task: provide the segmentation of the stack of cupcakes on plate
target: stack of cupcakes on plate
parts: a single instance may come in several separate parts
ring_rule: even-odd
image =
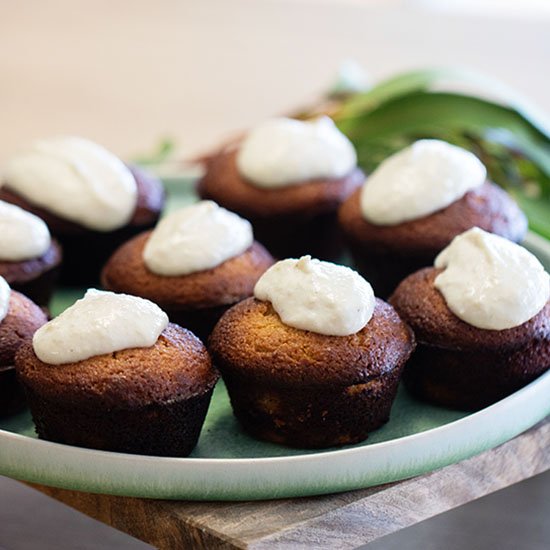
[[[270,120],[253,129],[235,149],[223,151],[209,159],[205,174],[198,184],[199,195],[241,215],[251,222],[256,236],[275,257],[282,258],[311,254],[322,259],[338,259],[342,252],[342,244],[335,229],[337,209],[364,181],[364,175],[357,166],[356,154],[352,144],[336,127],[328,117],[310,121],[302,121],[284,118]]]
[[[0,247],[0,273],[15,287],[46,304],[62,256],[45,223],[64,248],[64,282],[79,285],[100,277],[106,291],[92,290],[50,323],[39,308],[0,278],[0,373],[18,371],[40,438],[103,450],[170,456],[187,456],[196,444],[220,369],[237,420],[252,437],[298,448],[324,448],[358,443],[387,422],[402,374],[413,395],[446,407],[474,409],[488,405],[531,381],[550,367],[550,286],[548,274],[531,254],[516,244],[526,235],[526,219],[510,197],[488,179],[484,165],[470,152],[437,140],[421,140],[386,160],[367,180],[357,165],[353,146],[328,118],[305,122],[280,117],[254,128],[237,147],[212,157],[198,186],[202,201],[171,213],[158,222],[165,198],[161,183],[126,165],[100,146],[75,137],[39,142],[10,161],[0,193],[0,209],[0,226],[9,237]],[[342,230],[362,276],[350,268],[310,257],[337,258],[343,250]],[[15,400],[4,408],[12,410],[22,401]],[[374,297],[391,295],[390,304]]]

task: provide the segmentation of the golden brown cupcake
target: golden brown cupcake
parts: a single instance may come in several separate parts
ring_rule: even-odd
[[[43,311],[28,298],[16,291],[11,290],[4,278],[0,277],[0,416],[11,414],[22,409],[25,403],[23,392],[16,379],[14,364],[16,352],[26,341],[30,340],[37,329],[47,322],[47,318]]]
[[[548,276],[536,258],[524,249],[500,237],[486,233],[476,228],[457,237],[439,256],[434,267],[425,268],[407,277],[397,288],[390,300],[402,319],[414,330],[418,345],[405,370],[404,380],[409,390],[419,398],[451,408],[474,410],[490,405],[529,383],[550,367],[550,313]]]
[[[102,272],[102,284],[106,289],[140,296],[156,303],[169,315],[171,321],[190,329],[201,338],[206,339],[216,322],[227,309],[236,303],[252,295],[255,283],[274,260],[261,244],[254,241],[250,224],[236,215],[221,208],[211,201],[205,201],[177,211],[163,219],[155,231],[143,233],[124,244],[111,257]]]
[[[80,138],[68,137],[36,142],[9,162],[4,172],[4,179],[0,193],[0,199],[17,205],[43,219],[47,224],[52,234],[61,244],[66,254],[61,275],[63,283],[70,285],[85,285],[97,283],[100,268],[119,245],[138,233],[154,226],[164,205],[164,191],[161,181],[137,168],[126,166],[113,154],[92,142]]]
[[[163,456],[187,456],[196,444],[218,376],[202,343],[189,331],[169,323],[166,315],[155,305],[141,298],[89,290],[85,297],[37,332],[31,342],[21,347],[15,359],[18,377],[24,387],[39,437],[52,441],[78,446],[112,451]]]
[[[414,348],[414,336],[389,304],[374,298],[370,285],[349,268],[305,257],[299,260],[285,260],[274,265],[258,282],[254,298],[250,298],[236,305],[223,315],[210,337],[209,346],[215,365],[220,369],[228,390],[235,415],[246,431],[257,438],[298,448],[320,448],[357,443],[388,420],[403,366]]]
[[[516,204],[504,190],[486,180],[486,169],[471,153],[437,140],[422,140],[385,161],[367,180],[362,189],[356,191],[340,208],[339,221],[359,271],[366,276],[379,296],[388,296],[403,278],[421,268],[432,264],[435,257],[457,235],[476,226],[518,243],[524,238],[527,228],[527,220]]]
[[[307,253],[323,258],[336,259],[342,252],[342,244],[336,228],[336,213],[339,206],[364,180],[364,174],[356,167],[356,156],[352,145],[336,128],[330,119],[324,118],[316,121],[305,122],[288,119],[276,119],[268,121],[251,131],[237,149],[223,151],[208,161],[205,174],[198,184],[199,195],[205,199],[211,199],[251,221],[257,238],[278,258],[297,257]]]

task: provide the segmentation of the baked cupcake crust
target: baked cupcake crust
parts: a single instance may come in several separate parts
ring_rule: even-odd
[[[59,365],[51,365],[41,362],[34,352],[31,341],[22,346],[16,356],[16,368],[18,376],[27,391],[61,407],[76,407],[80,410],[96,410],[99,405],[107,410],[121,410],[136,409],[155,404],[167,404],[200,396],[212,390],[218,378],[218,373],[212,366],[210,358],[202,342],[189,331],[170,323],[152,347],[127,349],[94,357],[78,362]]]
[[[434,279],[440,271],[433,268],[426,268],[406,278],[398,287],[390,300],[404,321],[410,324],[417,338],[418,346],[407,365],[403,377],[406,387],[417,397],[439,405],[464,410],[479,410],[511,394],[532,381],[550,367],[550,302],[534,317],[522,325],[501,331],[480,329],[462,321],[449,310],[442,295],[434,286]]]
[[[260,383],[268,382],[276,386],[299,385],[303,386],[332,385],[346,386],[363,383],[386,374],[404,363],[414,348],[414,337],[411,330],[403,323],[393,308],[378,298],[372,318],[362,330],[349,336],[329,336],[301,330],[284,325],[270,303],[250,298],[238,304],[225,313],[216,326],[209,341],[209,347],[215,362],[223,372],[235,377],[243,375]]]
[[[164,187],[158,178],[154,177],[136,166],[127,166],[134,177],[137,185],[137,201],[134,213],[128,224],[110,233],[116,232],[127,227],[148,227],[156,222],[164,205],[165,195]],[[40,217],[48,226],[54,235],[76,235],[95,231],[60,217],[43,208],[36,206],[26,199],[10,189],[9,182],[5,182],[5,185],[0,188],[0,199],[18,206]]]
[[[0,323],[0,368],[5,367],[12,367],[14,364],[15,356],[19,348],[26,342],[30,341],[35,331],[47,322],[47,318],[44,312],[40,308],[24,295],[12,289],[10,296],[8,312],[6,316]]]
[[[269,218],[299,215],[310,217],[333,211],[357,188],[364,182],[365,176],[360,169],[356,168],[342,178],[334,179],[311,180],[305,183],[272,189],[266,189],[255,186],[240,175],[236,162],[237,150],[221,152],[208,160],[205,174],[198,184],[198,193],[204,199],[211,199],[247,218]]]
[[[351,336],[328,336],[293,328],[283,324],[270,303],[250,298],[233,307],[221,319],[215,328],[209,342],[214,361],[221,371],[228,390],[234,413],[244,429],[257,438],[298,448],[324,448],[357,443],[388,420],[403,366],[414,348],[414,335],[389,305],[377,299],[373,316],[365,328]]]
[[[156,274],[148,269],[143,259],[143,250],[152,232],[148,231],[138,235],[121,246],[112,256],[103,269],[101,278],[103,286],[109,290],[137,295],[148,299],[158,304],[161,308],[173,310],[179,308],[185,310],[200,309],[232,304],[250,296],[259,277],[274,263],[274,259],[261,244],[255,242],[243,253],[211,269],[180,276],[169,277]]]
[[[402,317],[413,329],[418,342],[449,349],[479,351],[492,351],[502,353],[519,347],[528,346],[532,343],[545,343],[550,362],[550,301],[538,314],[522,325],[504,330],[486,330],[475,327],[459,319],[448,307],[443,296],[434,286],[435,279],[441,270],[429,267],[414,273],[401,282],[389,300]],[[526,367],[530,360],[540,361],[540,357],[533,357],[526,355],[523,360]]]
[[[52,239],[49,249],[42,255],[36,258],[13,262],[11,261],[0,260],[0,276],[4,277],[11,287],[14,283],[25,283],[35,279],[44,273],[58,267],[62,259],[62,253],[60,245],[56,241]]]
[[[460,199],[447,207],[427,216],[399,224],[386,226],[372,224],[363,217],[360,206],[361,190],[357,190],[339,209],[339,222],[347,237],[359,247],[364,247],[365,253],[384,254],[394,254],[402,257],[417,256],[432,258],[448,245],[455,236],[475,226],[492,233],[497,234],[515,242],[521,241],[527,230],[527,219],[515,202],[505,191],[490,181],[486,181],[482,186],[467,193]]]

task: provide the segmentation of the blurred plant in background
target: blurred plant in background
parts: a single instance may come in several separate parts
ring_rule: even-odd
[[[321,103],[296,114],[303,119],[326,114],[332,117],[341,130],[352,140],[358,152],[359,164],[368,172],[372,171],[383,159],[418,139],[431,137],[444,140],[472,151],[486,164],[490,179],[508,190],[517,200],[528,216],[531,229],[550,239],[550,130],[543,117],[512,91],[500,83],[481,75],[462,70],[449,69],[407,72],[384,81],[365,91],[356,92],[354,81],[350,91],[346,82],[339,81]],[[476,93],[458,90],[475,87]]]
[[[501,83],[482,75],[459,69],[436,69],[415,71],[398,75],[367,89],[368,79],[358,66],[348,60],[343,66],[337,82],[321,101],[290,115],[299,118],[311,118],[325,114],[330,116],[356,147],[360,166],[368,173],[388,156],[421,138],[435,138],[444,140],[469,150],[476,154],[486,165],[490,179],[511,193],[528,216],[531,229],[550,240],[550,126],[543,115],[530,106],[526,100]],[[175,147],[174,141],[168,138],[161,141],[151,154],[135,159],[138,163],[155,168],[163,176],[162,166],[171,174],[176,164],[181,168],[181,162],[172,160]],[[207,160],[216,151],[194,159],[195,166]],[[242,133],[224,145],[237,143],[241,139]]]

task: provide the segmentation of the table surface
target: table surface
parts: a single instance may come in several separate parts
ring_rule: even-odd
[[[442,2],[402,0],[224,0],[130,0],[77,3],[66,0],[42,2],[3,2],[0,20],[0,121],[0,165],[11,153],[31,139],[65,133],[88,136],[126,157],[151,149],[161,135],[174,136],[182,154],[187,156],[216,144],[226,134],[313,100],[331,83],[342,59],[355,58],[368,72],[374,81],[402,70],[430,66],[468,66],[504,80],[550,112],[550,84],[547,76],[550,54],[548,9],[535,16],[522,1],[520,11],[510,18],[501,10],[490,16],[429,10]]]
[[[99,520],[162,549],[193,548],[308,549],[355,548],[446,511],[550,469],[550,417],[540,424],[501,446],[454,465],[408,480],[346,493],[316,497],[256,502],[187,502],[161,501],[88,494],[36,485],[39,490]]]
[[[31,139],[58,134],[78,134],[94,139],[125,157],[148,151],[162,135],[175,137],[180,155],[189,156],[215,144],[226,135],[267,117],[315,100],[331,81],[342,59],[355,58],[375,80],[401,70],[429,66],[458,65],[477,69],[504,80],[550,112],[550,86],[547,74],[550,56],[547,12],[539,17],[522,12],[513,17],[446,13],[429,10],[430,2],[331,0],[204,0],[200,2],[174,0],[77,3],[66,0],[3,3],[0,21],[0,121],[0,164],[20,146]],[[39,489],[103,521],[162,548],[177,548],[185,544],[213,548],[294,548],[355,547],[543,471],[550,468],[550,424],[549,420],[501,447],[431,474],[386,486],[325,497],[257,503],[177,503],[90,495],[43,487]]]

